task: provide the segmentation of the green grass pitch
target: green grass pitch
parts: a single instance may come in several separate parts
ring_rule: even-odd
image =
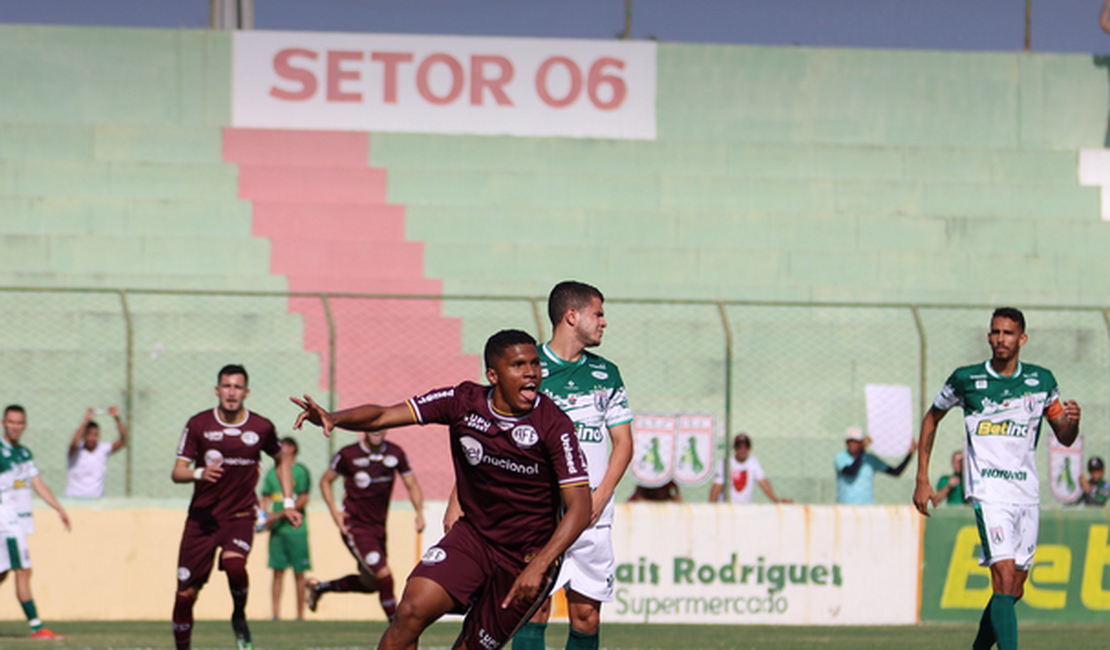
[[[970,647],[976,628],[967,625],[863,626],[833,627],[603,624],[600,648],[606,650],[703,649],[740,650],[845,650],[898,648],[902,650],[935,650]],[[173,643],[169,620],[162,622],[51,622],[51,628],[68,637],[63,641],[33,641],[27,638],[26,623],[8,621],[0,623],[0,647],[7,649],[58,649],[86,650],[161,649],[172,650]],[[251,622],[256,647],[260,650],[348,650],[374,647],[385,625],[381,623],[305,621]],[[1110,623],[1103,625],[1021,625],[1022,648],[1082,650],[1102,650],[1110,646]],[[234,639],[227,621],[198,621],[194,636],[194,649],[234,648]],[[457,621],[444,621],[432,627],[422,638],[421,649],[449,648],[459,629]],[[565,640],[566,624],[551,624],[547,639],[547,647],[562,650]]]

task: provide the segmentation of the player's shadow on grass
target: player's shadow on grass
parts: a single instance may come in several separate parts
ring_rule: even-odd
[[[1095,67],[1098,68],[1104,68],[1107,70],[1108,80],[1107,84],[1108,90],[1108,95],[1110,95],[1110,55],[1094,55],[1092,59]],[[1110,148],[1110,113],[1108,113],[1106,133],[1104,137],[1104,147]]]

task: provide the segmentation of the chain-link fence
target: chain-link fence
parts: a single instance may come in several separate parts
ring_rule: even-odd
[[[250,373],[249,409],[270,417],[285,436],[297,412],[287,397],[307,393],[333,408],[367,402],[394,403],[429,389],[482,378],[481,350],[488,335],[510,326],[532,332],[541,340],[550,334],[543,298],[320,295],[316,294],[0,289],[5,324],[0,330],[0,401],[25,405],[30,423],[24,438],[56,493],[64,488],[67,447],[86,409],[118,405],[131,432],[130,444],[111,461],[106,496],[187,497],[188,490],[168,480],[181,428],[191,414],[215,406],[216,371],[225,363],[242,363]],[[844,448],[844,429],[868,424],[867,385],[904,386],[912,397],[901,416],[916,434],[917,422],[948,374],[958,366],[985,361],[989,355],[986,338],[992,306],[782,304],[699,301],[637,301],[612,298],[605,303],[609,325],[600,353],[619,364],[636,413],[711,414],[717,427],[712,463],[720,463],[729,434],[744,430],[777,493],[803,503],[835,502],[834,455]],[[1061,307],[1026,309],[1029,339],[1022,359],[1052,368],[1065,396],[1082,404],[1084,457],[1110,452],[1106,395],[1110,392],[1110,317],[1107,310]],[[406,449],[430,498],[445,497],[452,477],[444,432],[438,428],[400,430],[391,437]],[[309,429],[299,434],[300,458],[318,477],[334,449],[355,439],[342,431],[330,440]],[[949,453],[962,446],[961,418],[955,413],[942,423],[934,453],[933,477],[947,470]],[[876,498],[879,503],[907,503],[913,486],[913,464],[901,478],[876,477]],[[1045,503],[1052,503],[1046,452],[1038,455]],[[683,487],[685,501],[705,500],[709,484]],[[110,417],[101,415],[102,439],[115,439]],[[627,476],[617,495],[625,499],[634,487]]]

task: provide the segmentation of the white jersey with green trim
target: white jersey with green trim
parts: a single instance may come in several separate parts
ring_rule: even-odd
[[[1035,456],[1043,415],[1062,411],[1056,379],[1048,369],[1030,364],[1019,364],[1014,374],[1006,378],[995,372],[989,362],[962,367],[953,372],[934,401],[935,409],[946,411],[957,405],[963,407],[965,424],[965,461],[963,478],[966,496],[991,503],[1035,504],[1040,502]]]
[[[6,445],[0,444],[0,537],[4,534],[14,534],[22,531],[22,524],[19,520],[14,504],[15,485],[17,469],[11,448]]]
[[[551,398],[575,423],[580,447],[587,458],[590,489],[596,488],[603,479],[608,467],[610,450],[609,427],[631,422],[632,416],[622,378],[616,365],[586,350],[577,361],[571,362],[560,359],[545,342],[541,347],[540,359],[542,368],[541,390]],[[613,517],[614,501],[610,499],[596,525],[610,525]]]

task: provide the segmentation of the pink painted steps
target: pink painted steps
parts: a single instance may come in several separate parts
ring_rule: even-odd
[[[423,275],[423,244],[404,240],[405,206],[387,204],[387,170],[369,167],[369,133],[272,130],[226,128],[223,135],[224,161],[239,165],[239,196],[253,203],[253,234],[271,241],[271,272],[287,277],[290,291],[318,292],[441,295],[441,283]],[[481,366],[479,357],[461,352],[461,320],[443,316],[441,300],[363,300],[338,298],[330,301],[337,332],[336,384],[341,407],[368,402],[392,404],[424,390],[478,378]],[[445,432],[410,429],[393,432],[390,437],[405,448],[428,498],[447,498],[453,478]],[[327,390],[328,328],[318,299],[291,298],[290,310],[304,315],[305,347],[321,357],[321,388]]]

